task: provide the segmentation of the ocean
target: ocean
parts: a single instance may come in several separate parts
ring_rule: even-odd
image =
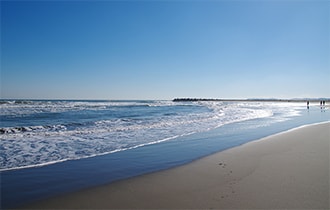
[[[205,101],[177,102],[162,100],[113,101],[67,100],[0,100],[0,137],[1,207],[6,208],[17,207],[24,204],[57,195],[103,184],[143,174],[157,171],[181,165],[211,154],[220,151],[299,126],[307,124],[330,121],[330,114],[328,108],[313,103],[308,110],[305,103],[235,101],[237,102]]]

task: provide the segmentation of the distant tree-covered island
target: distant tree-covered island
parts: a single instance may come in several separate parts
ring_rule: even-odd
[[[267,98],[260,98],[242,99],[227,99],[209,98],[175,98],[174,97],[173,102],[187,102],[206,101],[241,101],[260,102],[307,102],[305,101],[316,102],[323,101],[330,102],[330,98],[305,98],[289,99],[285,99]]]

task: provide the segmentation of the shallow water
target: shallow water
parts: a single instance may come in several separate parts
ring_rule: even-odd
[[[290,108],[285,110],[281,104],[263,103],[240,103],[218,102],[187,102],[157,101],[1,101],[0,108],[0,138],[1,144],[0,171],[42,166],[70,160],[74,160],[112,153],[170,140],[195,133],[207,131],[226,124],[241,121],[278,115],[277,120],[296,115],[301,106],[297,104],[289,104]]]
[[[57,118],[53,124],[67,125],[70,119],[78,120],[81,125],[60,131],[46,129],[42,131],[32,131],[29,136],[27,131],[16,131],[2,134],[1,142],[22,141],[24,145],[28,145],[32,142],[41,139],[38,148],[43,144],[55,151],[59,149],[59,157],[65,153],[65,144],[52,147],[54,141],[72,141],[68,151],[79,151],[84,145],[89,153],[75,153],[63,162],[57,160],[53,163],[47,159],[45,166],[39,168],[32,157],[31,168],[12,170],[5,170],[1,172],[2,184],[2,207],[14,207],[22,204],[51,196],[111,182],[184,164],[207,155],[246,143],[246,142],[302,125],[330,120],[329,110],[323,109],[316,105],[307,110],[304,103],[239,103],[235,102],[176,103],[168,101],[132,101],[118,102],[115,107],[123,112],[117,113],[113,111],[115,105],[104,102],[87,102],[88,106],[80,104],[85,102],[69,102],[79,104],[78,110],[73,106],[65,106],[54,108],[48,107],[46,111],[49,115],[52,109],[55,113],[70,116],[69,112],[76,112],[77,115],[65,118]],[[113,119],[117,122],[99,126],[96,122],[104,121]],[[118,119],[131,119],[130,124],[120,124]],[[27,117],[30,113],[19,110],[15,114]],[[37,126],[27,121],[20,126]],[[43,155],[48,158],[49,152],[43,150],[39,155]],[[53,120],[46,117],[45,124],[50,125]],[[74,141],[77,137],[84,140],[84,144]],[[3,168],[19,162],[4,163]],[[19,126],[13,124],[4,128],[8,129]],[[28,147],[22,147],[24,152],[31,152]],[[37,115],[43,112],[37,109]],[[35,124],[41,124],[39,118]],[[79,133],[80,129],[87,132]],[[126,146],[115,147],[119,144]],[[107,144],[117,145],[111,147]],[[109,150],[104,152],[105,147]],[[14,166],[18,168],[22,166]]]

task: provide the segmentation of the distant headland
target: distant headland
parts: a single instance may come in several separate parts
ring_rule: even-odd
[[[183,102],[206,101],[217,101],[221,102],[226,101],[236,102],[234,101],[241,102],[307,102],[305,101],[316,102],[323,101],[330,102],[330,98],[303,98],[285,99],[267,98],[260,98],[242,99],[226,99],[208,98],[177,98],[173,99],[173,102]]]

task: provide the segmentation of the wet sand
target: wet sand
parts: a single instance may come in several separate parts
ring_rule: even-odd
[[[195,161],[189,164],[163,171],[145,175],[61,196],[38,202],[28,206],[25,208],[80,209],[109,209],[134,208],[145,209],[149,208],[156,209],[164,208],[169,209],[190,209],[195,208],[202,209],[243,209],[255,209],[259,208],[266,209],[329,209],[329,162],[330,122],[320,124],[305,126],[248,143]]]

